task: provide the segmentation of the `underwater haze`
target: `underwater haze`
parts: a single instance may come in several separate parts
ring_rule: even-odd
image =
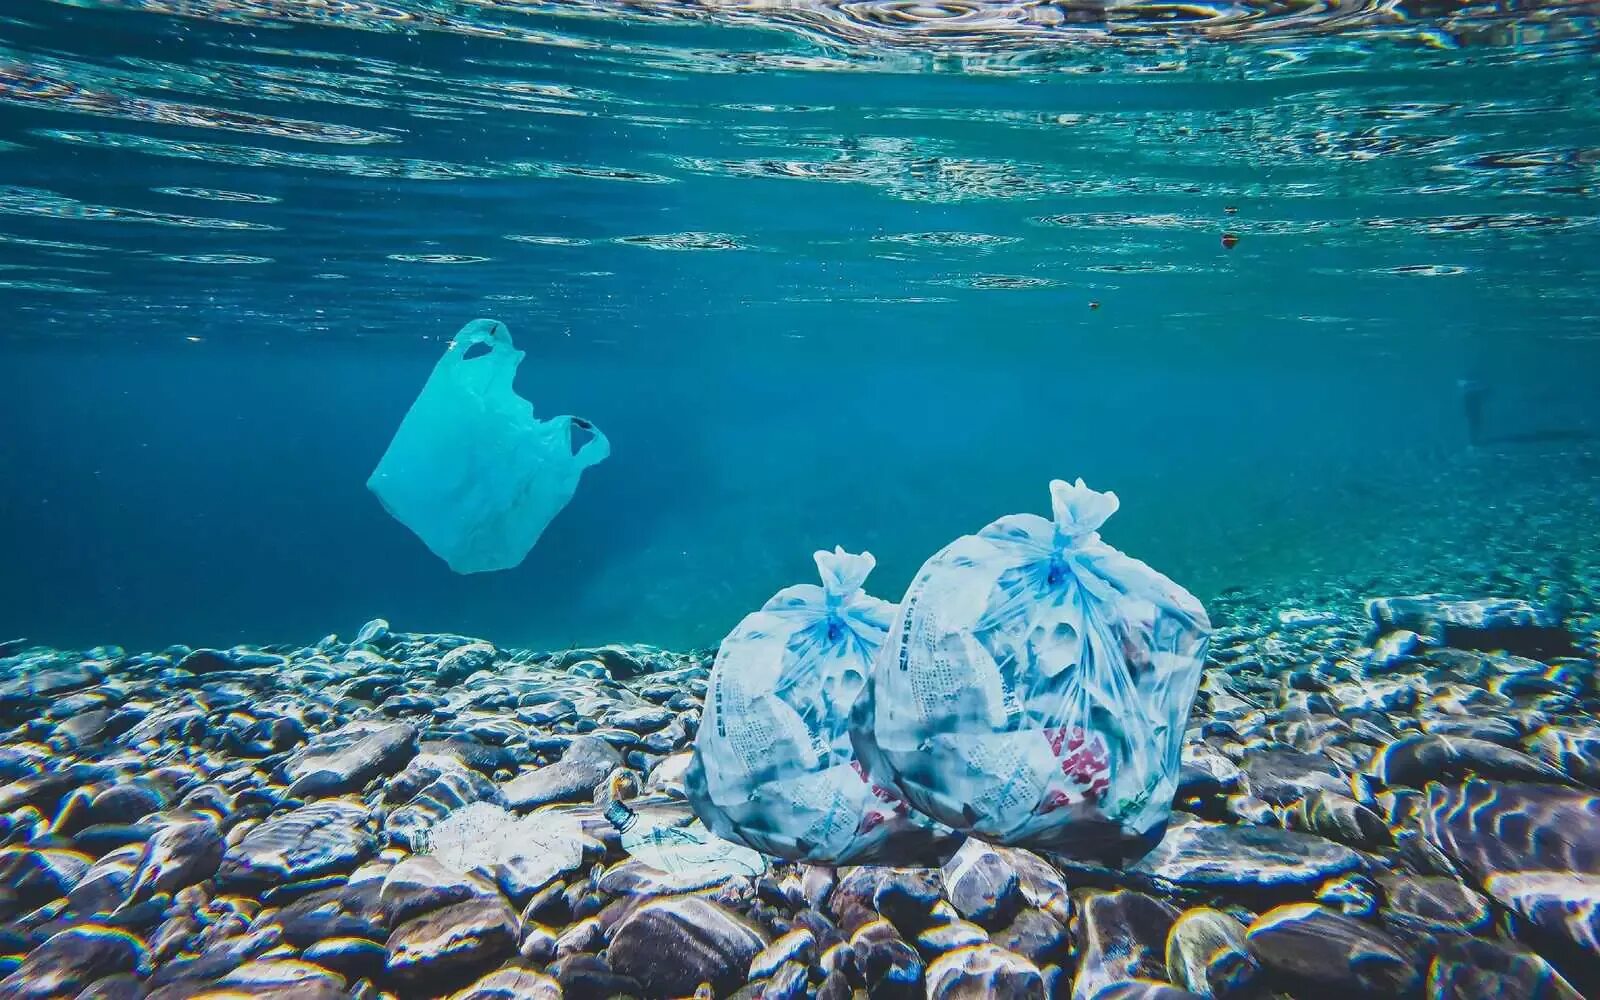
[[[0,29],[0,632],[61,646],[302,641],[383,615],[401,629],[454,631],[540,649],[625,640],[681,649],[712,645],[780,586],[812,579],[811,552],[836,545],[878,556],[873,591],[894,600],[928,554],[1006,512],[1049,513],[1048,481],[1079,478],[1122,499],[1106,540],[1187,586],[1225,621],[1228,598],[1248,593],[1267,605],[1357,607],[1363,597],[1437,589],[1593,605],[1600,588],[1600,71],[1591,6],[1530,5],[1511,14],[1447,3],[1273,7],[1025,4],[681,4],[9,0]],[[516,570],[458,576],[382,508],[365,483],[452,335],[474,317],[500,319],[526,354],[516,385],[541,416],[574,413],[602,428],[613,448]]]

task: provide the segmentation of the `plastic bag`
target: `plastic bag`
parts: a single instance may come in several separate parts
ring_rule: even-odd
[[[622,802],[616,801],[606,808],[605,816],[620,832],[620,845],[629,855],[650,868],[672,875],[699,875],[721,877],[741,876],[758,877],[767,871],[766,858],[750,848],[715,837],[698,821],[680,827],[646,819]]]
[[[568,416],[537,420],[530,404],[515,393],[511,384],[525,353],[515,349],[504,323],[478,318],[462,328],[436,366],[367,483],[391,515],[409,528],[455,572],[464,574],[512,568],[521,563],[551,521],[569,502],[584,470],[609,456],[609,441],[588,421]],[[487,352],[468,354],[475,345],[486,345]]]
[[[886,790],[870,785],[858,764],[848,734],[849,714],[892,619],[894,606],[864,593],[861,586],[876,562],[870,554],[852,555],[839,549],[814,553],[824,585],[798,585],[781,590],[758,611],[746,617],[722,642],[709,679],[705,707],[685,781],[687,795],[702,821],[720,836],[781,858],[832,864],[855,863],[884,856],[900,858],[926,853],[942,834]]]
[[[875,781],[894,787],[918,810],[960,831],[1002,844],[1045,848],[1088,860],[1124,863],[1154,846],[1164,831],[1178,777],[1184,731],[1209,644],[1210,623],[1198,600],[1165,577],[1103,543],[1096,531],[1119,506],[1115,494],[1091,491],[1079,482],[1051,482],[1054,522],[1035,515],[1010,515],[951,543],[924,564],[909,589],[851,721],[855,748]]]
[[[584,835],[581,823],[574,817],[548,812],[539,812],[520,817],[492,803],[475,802],[451,811],[430,829],[420,853],[434,856],[444,865],[463,874],[476,870],[492,870],[495,866],[522,858],[536,858],[562,866],[562,870],[572,870],[581,864]]]

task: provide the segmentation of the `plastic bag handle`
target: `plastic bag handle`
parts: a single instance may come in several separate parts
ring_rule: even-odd
[[[591,439],[587,442],[573,455],[573,459],[580,467],[585,468],[595,465],[609,456],[610,452],[609,440],[593,423],[585,419],[567,415],[557,417],[550,422],[560,422],[569,442],[573,423],[592,434]]]
[[[473,345],[486,344],[496,351],[503,349],[514,350],[508,327],[500,321],[487,319],[477,319],[465,325],[453,338],[448,354],[460,360]]]

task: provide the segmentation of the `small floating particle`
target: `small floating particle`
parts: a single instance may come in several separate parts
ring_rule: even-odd
[[[1227,232],[1222,235],[1221,239],[1221,243],[1224,249],[1231,250],[1238,244],[1239,238],[1235,233]]]
[[[1224,210],[1226,214],[1232,215],[1236,214],[1237,210],[1236,206],[1230,206],[1225,206]]]
[[[1091,310],[1098,310],[1100,307],[1100,302],[1096,301],[1090,301],[1088,305]]]

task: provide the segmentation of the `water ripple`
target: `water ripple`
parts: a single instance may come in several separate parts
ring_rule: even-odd
[[[92,205],[42,189],[18,186],[0,186],[0,214],[38,216],[78,220],[141,223],[192,228],[268,231],[278,227],[239,220],[197,217],[110,206]]]

